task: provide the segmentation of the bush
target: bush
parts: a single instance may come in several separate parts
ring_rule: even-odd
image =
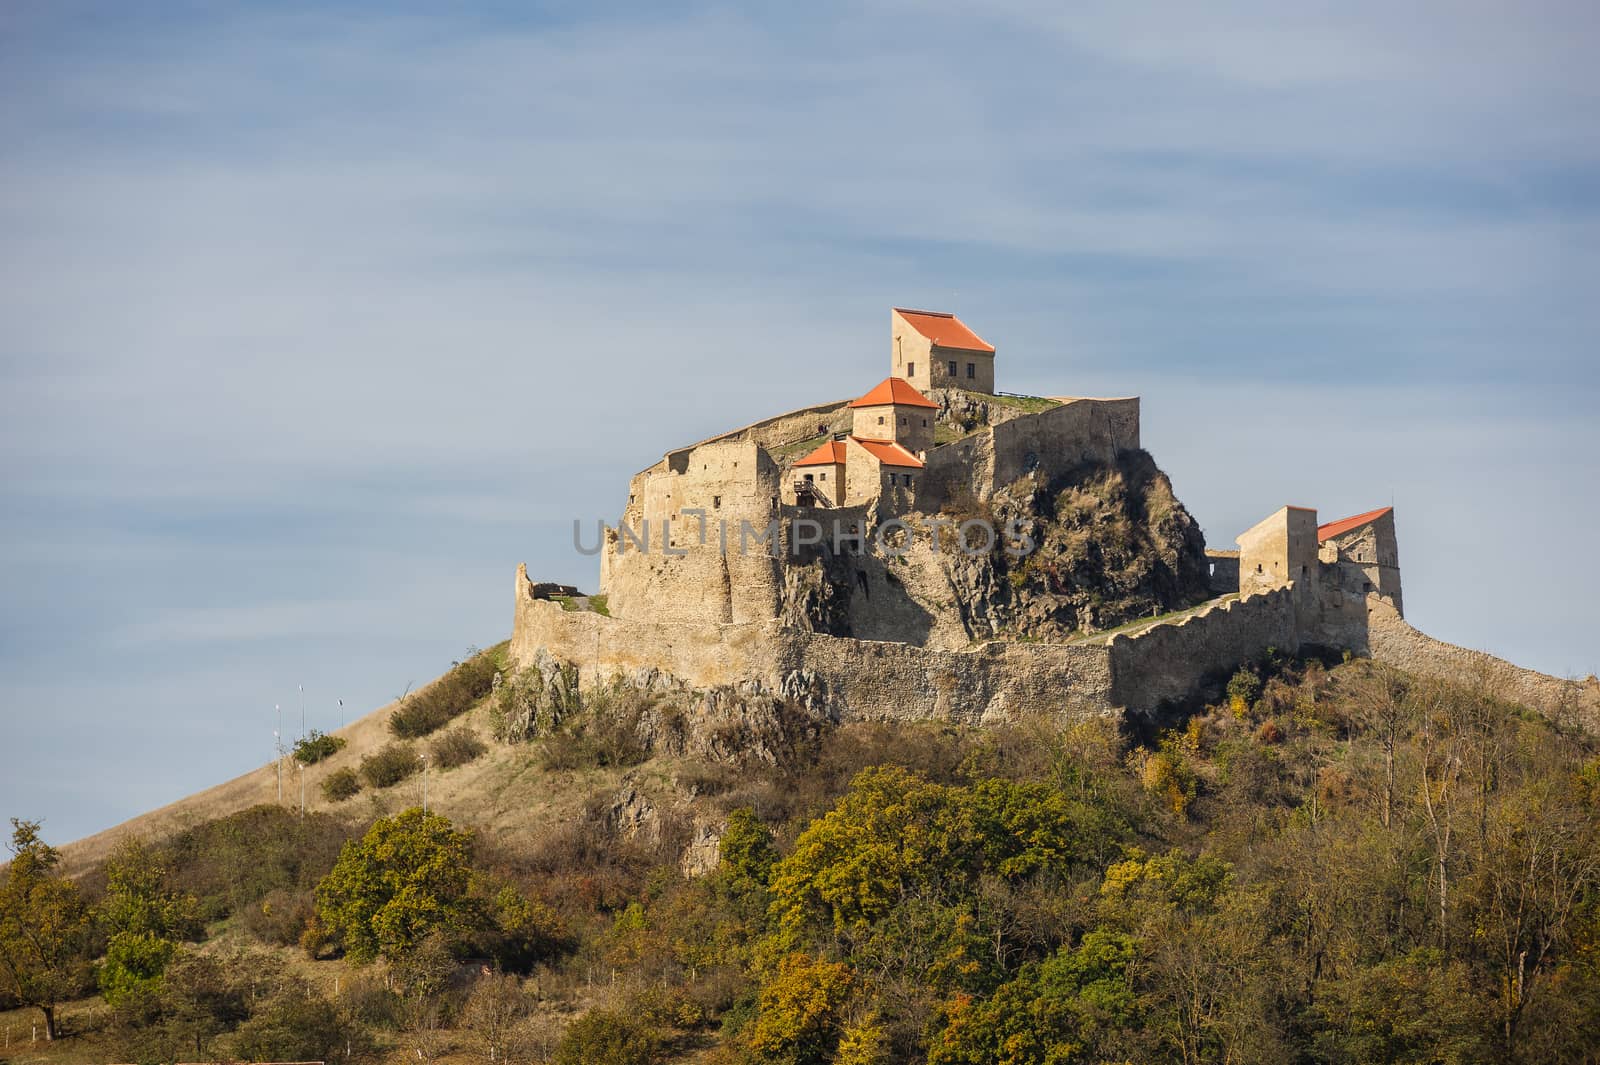
[[[298,943],[308,923],[314,916],[315,910],[310,891],[292,891],[280,888],[270,892],[258,904],[243,911],[242,923],[248,932],[263,943],[280,946],[291,946]]]
[[[365,783],[374,788],[393,787],[418,771],[420,767],[415,749],[410,743],[392,743],[363,758],[360,765],[360,774]]]
[[[341,1020],[334,1005],[308,988],[291,986],[239,1028],[232,1043],[235,1055],[249,1061],[308,1061],[331,1060],[337,1055],[341,1056],[353,1034]]]
[[[328,735],[313,729],[310,734],[296,743],[293,750],[294,757],[300,764],[309,766],[332,756],[346,745],[345,738]]]
[[[469,727],[461,726],[440,735],[432,741],[429,748],[432,764],[444,770],[472,762],[486,752],[487,747]]]
[[[412,739],[431,734],[462,714],[491,692],[498,669],[497,656],[488,652],[481,652],[459,663],[432,685],[405,698],[389,719],[389,730],[400,739]]]
[[[327,813],[309,813],[302,819],[283,806],[262,805],[182,831],[163,847],[172,866],[169,882],[173,889],[197,896],[204,920],[219,920],[235,912],[244,912],[275,889],[309,890],[330,870],[352,829],[339,818]]]
[[[558,1065],[646,1065],[655,1060],[659,1047],[659,1042],[653,1031],[628,1015],[595,1009],[585,1014],[568,1028],[556,1050],[553,1060]]]
[[[362,790],[361,780],[354,768],[343,767],[330,774],[321,784],[322,795],[328,802],[341,802],[352,798]]]

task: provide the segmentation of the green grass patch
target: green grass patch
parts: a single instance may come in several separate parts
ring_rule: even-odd
[[[1005,395],[984,395],[983,399],[993,405],[1022,410],[1031,413],[1041,412],[1062,405],[1061,401],[1045,397],[1040,397]]]

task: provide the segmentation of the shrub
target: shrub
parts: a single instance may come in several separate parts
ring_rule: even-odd
[[[311,765],[330,757],[346,745],[345,738],[325,734],[313,728],[310,734],[297,742],[293,750],[294,758],[303,765]]]
[[[246,1060],[259,1061],[306,1061],[331,1060],[343,1052],[352,1034],[340,1018],[333,1004],[308,988],[291,985],[238,1029],[233,1041],[234,1054]]]
[[[405,743],[392,743],[363,758],[360,765],[360,774],[365,783],[374,788],[393,787],[418,771],[420,767],[414,747]]]
[[[556,1050],[553,1060],[558,1065],[593,1065],[604,1062],[608,1065],[647,1065],[656,1059],[659,1043],[653,1031],[640,1022],[624,1014],[595,1009],[585,1014],[569,1027]]]
[[[498,669],[495,654],[480,651],[465,661],[455,664],[451,670],[430,686],[405,698],[389,719],[389,730],[400,739],[417,739],[436,731],[466,711],[491,692]]]
[[[486,752],[487,747],[469,727],[461,726],[437,736],[429,746],[432,764],[444,770],[472,762]]]
[[[279,946],[290,946],[298,943],[308,923],[314,916],[314,904],[309,891],[292,891],[280,888],[272,891],[257,904],[244,910],[242,922],[248,932],[263,943]]]
[[[330,774],[321,784],[322,795],[328,802],[340,802],[350,799],[360,792],[362,788],[361,780],[354,768],[343,767]]]
[[[351,829],[339,818],[327,813],[309,813],[302,819],[285,807],[262,805],[182,831],[165,845],[172,871],[169,883],[174,889],[196,896],[205,920],[219,920],[232,913],[245,911],[275,889],[308,890],[332,867]]]

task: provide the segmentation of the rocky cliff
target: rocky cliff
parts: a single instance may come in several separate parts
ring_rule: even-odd
[[[1174,494],[1170,482],[1145,451],[1128,451],[1113,464],[1088,463],[1047,480],[1036,474],[1020,479],[981,501],[971,497],[954,500],[937,515],[910,515],[908,524],[922,528],[937,518],[956,523],[978,518],[998,530],[1017,528],[1035,543],[1031,554],[1013,558],[1003,540],[985,555],[972,556],[957,550],[954,534],[946,529],[937,543],[917,538],[902,559],[823,549],[787,568],[783,593],[783,615],[789,623],[811,631],[870,639],[894,639],[947,648],[1001,635],[1057,641],[1197,604],[1210,596],[1204,538],[1197,524]]]

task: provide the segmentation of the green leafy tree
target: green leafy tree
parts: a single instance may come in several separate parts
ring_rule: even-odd
[[[1015,979],[1001,986],[989,1000],[979,1002],[966,995],[958,996],[947,1009],[945,1026],[930,1046],[929,1065],[1058,1065],[1109,1060],[1123,1031],[1136,1025],[1140,1013],[1130,974],[1138,953],[1132,936],[1100,928],[1087,934],[1075,950],[1059,952],[1041,964],[1027,964]]]
[[[98,972],[99,985],[106,1001],[115,1008],[126,1009],[158,992],[162,975],[182,940],[200,935],[199,905],[195,898],[172,890],[166,885],[171,871],[159,851],[135,837],[125,841],[107,863],[107,889],[99,910],[100,920],[109,933],[106,957]]]
[[[779,856],[773,841],[772,833],[749,807],[741,807],[730,812],[719,845],[720,860],[731,876],[742,882],[764,885]]]
[[[351,959],[363,963],[382,955],[393,959],[403,956],[430,933],[460,933],[472,927],[478,909],[470,893],[472,844],[470,833],[456,829],[447,818],[413,808],[394,816],[378,820],[360,841],[346,843],[333,869],[317,888],[317,912],[324,925],[339,938]]]
[[[82,992],[89,972],[86,950],[90,924],[89,908],[76,884],[56,873],[60,854],[39,837],[39,823],[12,819],[13,832],[10,847],[13,857],[0,886],[0,976],[18,1003],[41,1010],[47,1039],[55,1039],[59,1033],[57,1014],[58,1004]]]

